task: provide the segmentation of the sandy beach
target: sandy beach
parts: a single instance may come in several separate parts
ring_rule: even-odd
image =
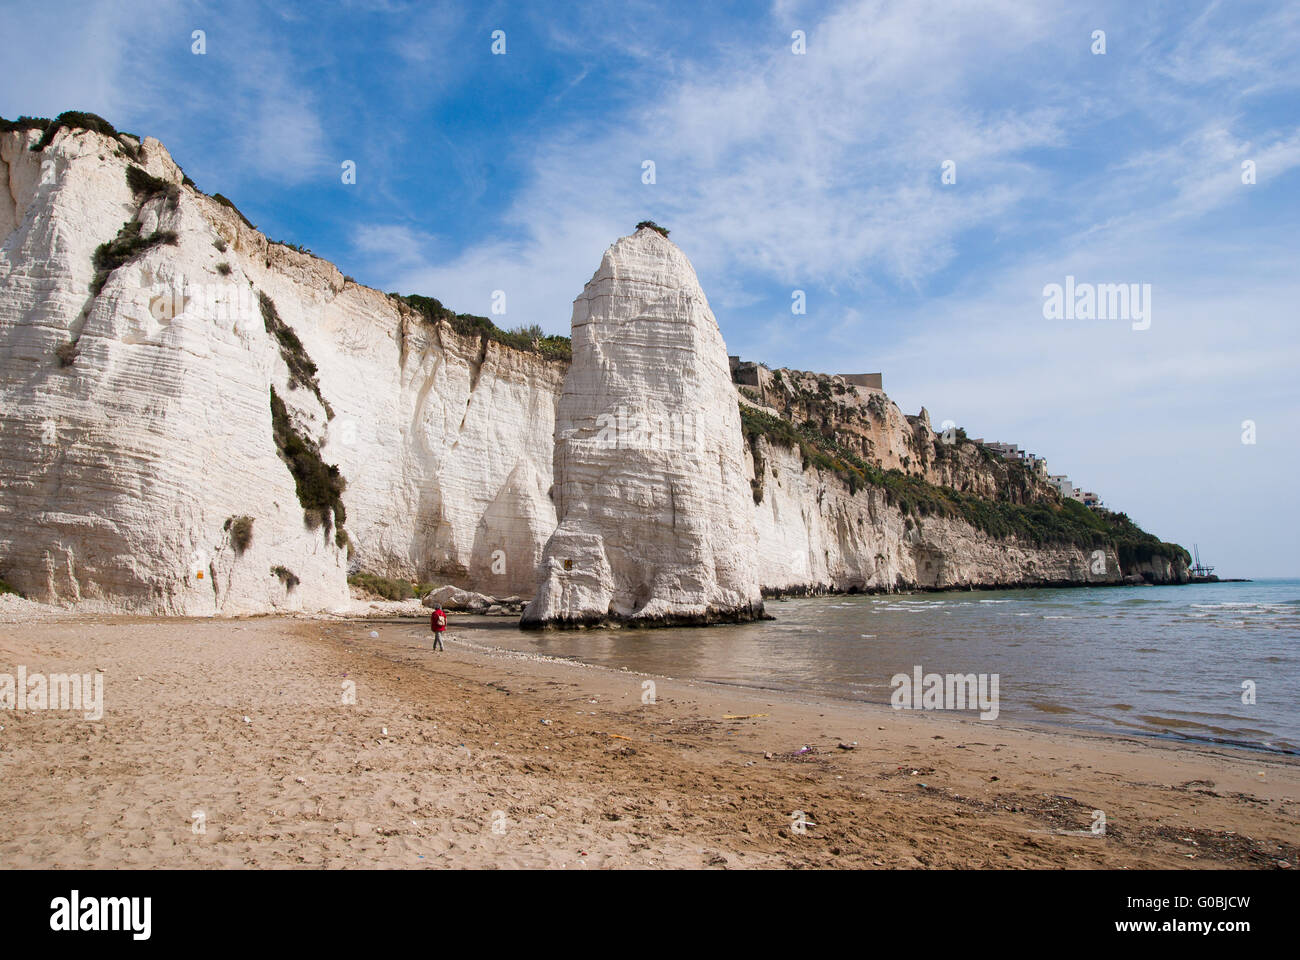
[[[797,868],[1295,868],[1300,851],[1300,764],[1294,758],[1192,744],[1095,735],[660,678],[492,649],[513,620],[457,616],[445,653],[432,652],[423,621],[291,618],[168,620],[41,614],[17,609],[0,627],[0,673],[104,673],[103,718],[52,710],[0,711],[0,866],[8,868],[152,867]]]

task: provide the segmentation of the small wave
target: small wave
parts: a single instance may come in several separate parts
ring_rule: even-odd
[[[1044,702],[1032,701],[1028,704],[1035,709],[1045,713],[1058,714],[1071,713],[1075,712],[1073,709],[1059,704]]]

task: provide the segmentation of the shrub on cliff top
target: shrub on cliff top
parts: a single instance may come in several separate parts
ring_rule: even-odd
[[[299,253],[315,257],[316,256],[310,249],[298,244],[268,238],[268,244],[282,246],[293,250]]]
[[[45,131],[53,121],[47,118],[30,117],[23,115],[13,122],[0,117],[0,133],[4,133],[16,131],[38,130]]]
[[[650,220],[645,220],[640,222],[636,225],[636,229],[648,228],[656,231],[666,238],[669,236],[669,230]]]
[[[52,141],[60,129],[64,128],[89,130],[114,138],[118,138],[118,131],[105,119],[95,114],[81,111],[65,111],[59,115],[45,127],[43,136],[31,149],[38,152],[44,150]]]
[[[557,335],[541,336],[541,328],[535,324],[528,328],[519,327],[509,332],[499,328],[487,318],[468,314],[458,314],[445,307],[437,299],[415,294],[403,295],[393,293],[389,296],[406,304],[430,324],[446,322],[458,333],[468,336],[477,336],[485,340],[492,340],[522,352],[534,352],[549,360],[571,360],[572,348],[570,338]]]

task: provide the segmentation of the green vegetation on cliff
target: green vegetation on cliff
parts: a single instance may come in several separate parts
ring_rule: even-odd
[[[128,221],[120,229],[117,236],[111,241],[102,244],[97,248],[93,258],[93,264],[96,272],[90,287],[92,294],[99,295],[112,272],[159,244],[177,244],[178,238],[174,231],[157,231],[147,236],[141,236],[141,224],[137,221]]]
[[[231,543],[237,555],[241,555],[248,549],[252,542],[253,534],[254,518],[245,515],[228,517],[223,529],[229,533]]]
[[[304,510],[304,520],[312,530],[323,525],[327,534],[334,523],[341,534],[335,538],[340,548],[347,542],[342,534],[346,513],[341,496],[347,485],[337,466],[324,463],[317,445],[296,430],[288,414],[286,406],[272,386],[270,396],[273,436],[278,452],[294,478],[299,501]]]
[[[386,578],[364,572],[359,572],[348,576],[349,584],[368,591],[384,599],[399,601],[415,598],[422,598],[434,589],[434,584],[426,583],[415,583],[409,580]]]
[[[218,192],[211,195],[211,199],[233,211],[248,228],[255,230],[256,226],[238,209],[234,203],[222,194]]]
[[[547,360],[571,361],[572,353],[570,338],[556,335],[544,335],[539,327],[535,325],[529,328],[517,328],[511,331],[502,330],[485,317],[467,314],[458,314],[445,307],[436,299],[416,294],[404,295],[393,293],[389,296],[406,304],[430,324],[446,322],[458,333],[467,336],[478,336],[484,340],[492,340],[519,351],[538,353]]]
[[[832,437],[741,404],[742,429],[752,449],[760,435],[773,445],[800,450],[804,470],[813,467],[842,479],[852,493],[869,485],[882,489],[886,501],[906,516],[922,519],[930,516],[962,519],[976,529],[998,538],[1014,537],[1038,545],[1069,544],[1087,548],[1114,547],[1124,571],[1157,557],[1175,561],[1191,562],[1186,550],[1177,544],[1163,542],[1135,525],[1125,514],[1088,508],[1069,498],[1059,504],[1042,502],[1024,504],[1003,500],[990,500],[929,483],[918,477],[868,464]],[[755,480],[755,501],[761,500],[761,480]]]
[[[115,139],[118,144],[118,154],[137,160],[143,159],[143,149],[141,139],[134,134],[118,131],[105,119],[95,114],[82,111],[65,111],[53,120],[38,117],[20,116],[15,122],[0,118],[0,133],[16,131],[41,130],[43,135],[30,147],[32,151],[41,152],[50,144],[61,129],[85,129]]]
[[[175,209],[180,197],[181,188],[177,185],[151,175],[141,167],[129,165],[126,172],[126,178],[131,190],[141,204],[162,196],[170,209]]]
[[[289,384],[291,388],[301,387],[312,391],[324,410],[328,419],[333,419],[333,410],[322,394],[317,377],[317,367],[307,353],[299,337],[280,317],[273,301],[266,293],[258,291],[258,299],[266,331],[275,337],[280,347],[280,352],[290,372]]]
[[[17,131],[38,130],[44,131],[48,129],[52,121],[47,118],[30,117],[24,115],[15,120],[8,120],[0,117],[0,133],[5,133]]]
[[[59,130],[64,128],[89,130],[110,137],[117,138],[118,132],[111,123],[96,114],[80,111],[65,111],[52,121],[44,121],[43,136],[31,149],[38,152],[44,150],[53,140]],[[20,122],[27,121],[32,128],[40,118],[20,118]]]

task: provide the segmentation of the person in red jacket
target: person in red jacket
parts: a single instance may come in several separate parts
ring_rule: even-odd
[[[431,628],[434,638],[434,651],[445,650],[442,643],[442,636],[447,624],[447,617],[446,613],[440,605],[435,608],[431,614]]]

